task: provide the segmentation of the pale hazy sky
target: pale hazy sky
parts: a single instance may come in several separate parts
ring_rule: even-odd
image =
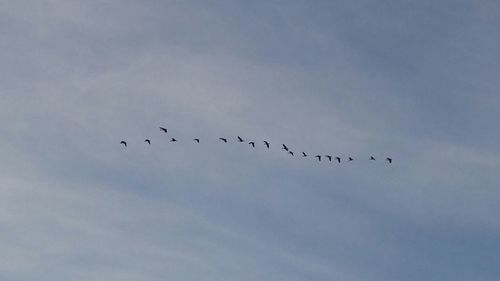
[[[1,281],[108,280],[218,280],[244,281],[248,280],[437,281],[494,281],[500,276],[500,132],[498,123],[500,119],[500,1],[403,0],[303,1],[2,1],[0,5],[0,275]],[[283,141],[295,151],[356,157],[356,161],[342,165],[290,157],[278,148]],[[256,149],[235,142],[236,134],[258,143]],[[382,160],[387,154],[396,160],[390,166]],[[157,126],[169,127],[169,135],[162,134]],[[126,150],[118,144],[123,138],[130,143]],[[217,138],[227,137],[232,141],[224,146]],[[263,139],[271,141],[271,150],[264,149]],[[379,158],[375,163],[365,160],[372,154]],[[174,145],[167,141],[172,135],[180,141]],[[198,146],[191,141],[193,136],[203,139]],[[151,147],[142,143],[145,137],[152,139]]]

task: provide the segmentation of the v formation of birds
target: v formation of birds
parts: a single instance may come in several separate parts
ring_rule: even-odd
[[[331,155],[315,155],[314,157],[320,162],[325,157],[330,163],[333,160],[340,163],[344,160],[339,156],[334,157]],[[290,156],[295,156],[294,152],[285,144],[281,144],[281,149],[288,153]],[[266,140],[264,140],[263,143],[268,150],[272,144]],[[242,143],[246,141],[241,137],[237,135],[237,142]],[[228,139],[223,137],[219,137],[219,140],[224,143],[228,143]],[[390,157],[385,157],[385,161],[392,164],[393,159]],[[168,129],[163,127],[159,127],[160,130],[165,133],[168,133]],[[255,148],[256,144],[253,140],[247,143]],[[310,156],[305,152],[303,150],[301,156],[304,158]],[[129,144],[124,140],[119,143],[125,147]],[[151,146],[151,139],[145,139],[144,142]],[[374,156],[370,156],[369,161],[376,161],[376,158]],[[177,138],[172,137],[169,142],[177,142]],[[201,143],[199,138],[194,138],[193,141],[197,143]],[[345,161],[351,162],[349,161],[354,161],[354,158],[348,157]]]

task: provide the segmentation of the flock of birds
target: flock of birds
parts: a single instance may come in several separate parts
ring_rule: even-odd
[[[342,158],[337,156],[335,158],[331,155],[315,155],[314,157],[321,161],[324,156],[327,159],[331,162],[334,160],[341,164]],[[295,156],[294,152],[285,144],[281,144],[281,149],[282,149],[292,156]],[[223,137],[219,137],[218,139],[224,143],[228,143],[228,139]],[[265,146],[269,149],[271,143],[265,140],[263,142]],[[243,143],[245,140],[239,136],[237,136],[237,142]],[[125,147],[127,147],[127,143],[124,139],[119,143]],[[169,131],[163,127],[158,127],[162,132],[166,133]],[[256,144],[253,140],[247,143],[255,148]],[[385,160],[389,163],[392,163],[392,158],[386,156]],[[151,139],[145,139],[144,142],[151,146]],[[307,157],[309,156],[306,152],[301,152],[302,157]],[[376,161],[375,156],[370,156],[369,161]],[[201,143],[199,138],[194,138],[193,141],[197,143]],[[355,159],[349,156],[346,161],[352,161]],[[172,137],[170,142],[177,142],[177,139]]]

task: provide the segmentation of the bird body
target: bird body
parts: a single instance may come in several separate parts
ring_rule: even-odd
[[[268,141],[264,141],[264,143],[268,149],[270,146],[270,145]]]
[[[198,143],[200,143],[200,139],[198,138],[194,138],[193,140]]]
[[[350,158],[349,156],[348,161],[353,161],[354,160],[351,156]]]
[[[293,151],[289,151],[289,154],[293,156],[294,156],[294,155]]]
[[[161,131],[164,131],[162,132],[167,133],[167,129],[163,127],[159,127]]]
[[[282,149],[286,150],[287,152],[289,150],[288,147],[284,144],[282,144]]]
[[[386,160],[390,163],[392,163],[392,158],[387,157]]]
[[[225,143],[227,143],[227,139],[225,138],[224,138],[220,137],[222,138],[218,138]]]
[[[318,158],[318,161],[321,161],[321,155],[317,155],[314,157]]]
[[[253,146],[251,147],[255,147],[255,142],[252,141],[248,143],[251,145]]]
[[[325,158],[326,156],[331,163],[332,160],[332,156],[330,155],[325,155]]]
[[[335,158],[339,164],[340,162],[341,164],[341,158],[339,157],[335,157]]]
[[[238,142],[243,142],[244,140],[239,136],[237,136],[238,140]]]
[[[304,152],[302,152],[302,156],[305,157],[307,157],[307,154]]]
[[[126,148],[127,146],[127,142],[125,141],[121,141],[120,144],[123,144]]]
[[[176,142],[177,140],[175,138],[171,138],[171,142]]]
[[[152,142],[148,139],[145,139],[144,142],[147,142],[150,146],[151,143]]]
[[[370,156],[370,160],[375,161],[375,158],[372,156]]]

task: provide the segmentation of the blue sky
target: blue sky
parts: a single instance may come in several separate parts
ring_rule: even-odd
[[[500,25],[500,3],[496,1],[50,1],[0,1],[0,193],[0,280],[254,280],[496,280],[500,273],[500,224],[496,215],[500,212],[499,88],[500,40],[495,29]],[[286,142],[294,151],[356,157],[352,163],[334,164],[287,156],[278,147]],[[257,142],[256,150],[234,141],[237,135]],[[394,159],[392,166],[381,161],[386,155]],[[126,150],[118,144],[123,138],[130,143]],[[217,138],[228,137],[231,141],[224,146]],[[161,133],[157,126],[168,127],[168,136]],[[266,139],[272,143],[268,151],[261,142]],[[151,147],[142,143],[145,137],[152,139]],[[194,136],[203,140],[198,146],[191,141]],[[378,157],[375,163],[365,160],[371,155]],[[167,142],[173,136],[180,140],[174,144]]]

